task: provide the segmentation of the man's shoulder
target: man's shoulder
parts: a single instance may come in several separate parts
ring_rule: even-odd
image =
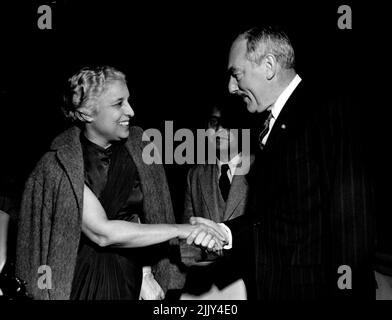
[[[355,100],[360,101],[358,100],[362,98],[356,99],[361,96],[356,92],[349,86],[345,87],[338,83],[331,83],[323,81],[318,81],[318,79],[305,79],[299,83],[293,94],[294,99],[296,99],[302,102],[306,102],[307,105],[311,105],[313,110],[315,105],[328,107],[332,107],[346,102]]]
[[[188,174],[189,177],[194,177],[200,174],[207,174],[208,172],[212,172],[213,169],[217,167],[217,164],[210,164],[207,163],[203,164],[196,164],[189,169]]]

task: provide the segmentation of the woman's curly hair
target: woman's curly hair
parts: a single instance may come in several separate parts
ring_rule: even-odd
[[[78,114],[83,113],[89,115],[93,115],[96,110],[96,100],[104,91],[108,82],[118,80],[126,82],[125,75],[121,72],[110,66],[99,66],[95,67],[85,67],[81,69],[74,75],[68,79],[67,87],[63,96],[64,100],[62,110],[66,118],[74,122],[83,122],[82,118]]]

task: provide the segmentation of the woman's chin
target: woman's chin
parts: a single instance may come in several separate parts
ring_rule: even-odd
[[[124,139],[128,138],[129,134],[130,130],[129,132],[129,127],[126,127],[122,128],[118,135],[120,139]]]

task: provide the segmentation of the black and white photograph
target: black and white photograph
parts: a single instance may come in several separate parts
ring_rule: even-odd
[[[256,1],[242,2],[159,2],[54,0],[50,1],[6,1],[0,5],[0,142],[0,303],[12,300],[32,304],[37,300],[131,300],[153,318],[183,318],[215,316],[236,319],[249,303],[332,301],[366,302],[392,299],[392,214],[390,207],[391,164],[387,80],[389,61],[386,9],[377,4],[349,1],[299,2]],[[152,305],[143,300],[156,300]]]

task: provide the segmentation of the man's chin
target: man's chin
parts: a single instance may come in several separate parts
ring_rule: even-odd
[[[256,113],[261,113],[265,111],[268,108],[264,106],[260,104],[260,105],[253,103],[249,103],[251,104],[247,104],[247,108],[249,112],[253,113],[258,112]]]
[[[257,109],[255,105],[250,103],[251,104],[247,104],[247,109],[250,113],[254,113],[258,110]]]

